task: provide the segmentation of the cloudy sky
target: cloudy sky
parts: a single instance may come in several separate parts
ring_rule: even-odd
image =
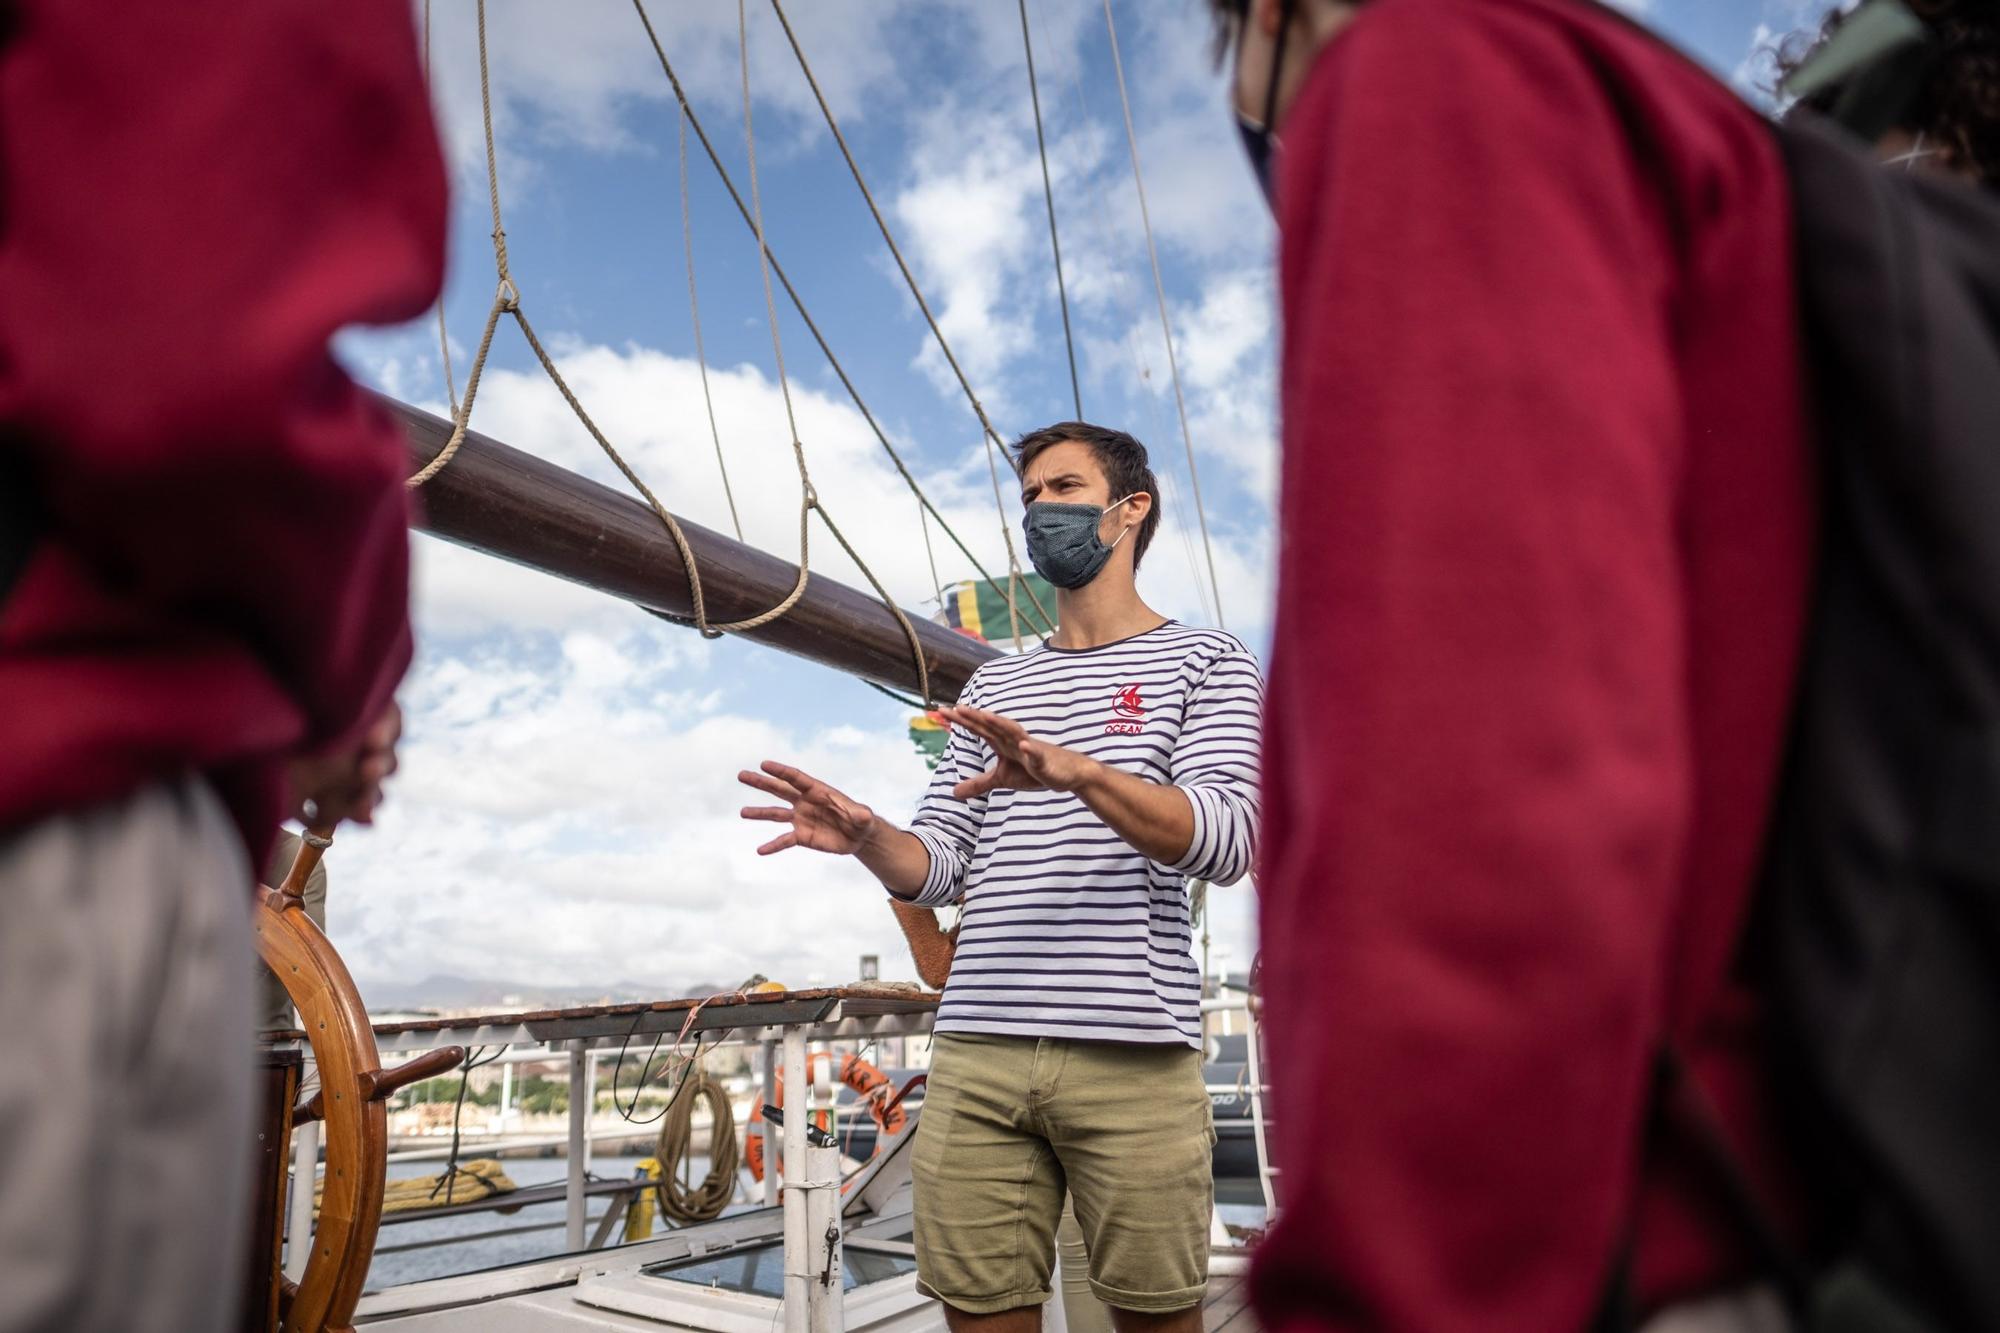
[[[926,775],[904,732],[911,712],[835,672],[740,641],[706,642],[602,596],[421,536],[416,539],[420,656],[402,692],[407,722],[402,771],[376,828],[344,831],[332,858],[331,932],[364,985],[450,974],[575,987],[631,981],[668,990],[763,972],[792,984],[848,980],[869,951],[896,977],[910,970],[881,893],[857,866],[804,851],[755,857],[768,828],[741,824],[735,771],[770,756],[797,763],[902,821]],[[1261,653],[1267,637],[1273,461],[1271,224],[1236,145],[1198,0],[1113,0],[1220,587],[1207,585],[1101,0],[1028,0],[1085,415],[1137,433],[1162,469],[1166,523],[1141,575],[1141,592],[1163,613],[1232,629]],[[733,527],[702,398],[683,252],[675,102],[628,0],[492,0],[487,33],[509,254],[524,304],[585,405],[672,510],[721,531]],[[825,92],[946,334],[998,429],[1009,436],[1073,414],[1017,7],[1013,0],[795,0],[788,12]],[[895,271],[767,3],[751,0],[748,51],[767,238],[868,403],[938,505],[991,569],[1005,564],[977,423]],[[797,491],[753,242],[691,135],[687,203],[716,422],[745,538],[788,558],[795,551]],[[915,504],[780,292],[779,327],[801,431],[821,497],[905,607],[936,609]],[[455,177],[455,224],[445,314],[460,385],[494,289],[472,5],[440,0],[431,19],[435,96]],[[728,0],[650,0],[649,14],[730,170],[747,189],[736,6]],[[484,432],[616,486],[622,484],[506,324],[491,352],[473,423]],[[1627,6],[1754,96],[1763,47],[1816,15],[1825,0],[1655,0]],[[391,394],[446,412],[434,323],[344,338],[355,373]],[[1248,888],[1216,891],[1214,948],[1231,970],[1247,967],[1252,937]],[[812,568],[852,583],[860,576],[818,529]],[[932,533],[944,582],[970,576],[969,564]]]

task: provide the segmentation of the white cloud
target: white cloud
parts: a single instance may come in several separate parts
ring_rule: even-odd
[[[1243,488],[1248,503],[1227,506],[1230,511],[1269,514],[1276,506],[1278,449],[1276,368],[1277,316],[1276,301],[1269,270],[1246,269],[1220,273],[1204,286],[1199,304],[1175,311],[1177,345],[1189,393],[1193,435],[1207,458],[1220,460],[1227,469],[1225,476]]]
[[[1810,44],[1826,15],[1834,9],[1852,6],[1842,0],[1762,0],[1757,21],[1733,68],[1725,58],[1716,63],[1740,94],[1766,111],[1781,105],[1776,86],[1781,75],[1779,56],[1788,48],[1799,50]]]
[[[1210,515],[1268,515],[1275,506],[1277,463],[1275,363],[1277,314],[1269,270],[1253,268],[1212,269],[1204,280],[1198,301],[1170,306],[1177,358]],[[1185,456],[1165,345],[1155,308],[1136,309],[1118,337],[1090,337],[1083,351],[1094,379],[1109,381],[1121,376],[1138,387],[1144,410],[1134,428],[1148,444],[1157,467],[1186,476]]]
[[[1205,5],[1152,5],[1125,9],[1119,32],[1152,225],[1159,244],[1202,264],[1268,263],[1275,245],[1270,211],[1258,192],[1229,110],[1228,75],[1214,66]],[[1120,223],[1142,244],[1130,158],[1114,91],[1103,114],[1117,132],[1117,163],[1127,201],[1118,203]]]
[[[414,618],[426,634],[457,639],[509,629],[557,632],[573,629],[604,629],[629,622],[634,613],[624,603],[567,581],[426,535],[413,544]]]
[[[670,104],[673,94],[634,7],[625,0],[588,0],[555,6],[535,0],[490,0],[487,9],[487,45],[496,135],[502,158],[503,199],[530,177],[539,154],[578,148],[599,154],[654,151],[629,123],[634,107]],[[906,23],[913,0],[898,3],[818,0],[786,9],[829,104],[843,123],[865,119],[876,101],[875,91],[893,82],[893,45],[886,35]],[[741,142],[741,84],[736,6],[649,0],[646,12],[695,107],[726,153]],[[451,156],[464,186],[483,199],[485,162],[475,9],[472,5],[439,3],[431,7],[434,98]],[[819,110],[769,5],[758,0],[748,8],[752,89],[758,114],[776,114],[758,127],[778,145],[818,123]]]
[[[1140,593],[1156,608],[1180,618],[1213,624],[1214,617],[1201,609],[1209,574],[1195,516],[1181,500],[1181,488],[1170,482],[1165,496],[1169,515],[1158,532],[1139,579]],[[1211,541],[1222,599],[1221,620],[1228,630],[1244,640],[1254,653],[1263,654],[1268,636],[1273,592],[1272,551],[1268,531],[1221,532],[1211,523]]]
[[[871,880],[850,863],[796,852],[760,861],[751,851],[769,830],[739,824],[735,769],[770,755],[797,760],[900,819],[924,781],[895,709],[814,718],[812,702],[773,714],[728,691],[756,649],[654,624],[616,600],[428,538],[416,551],[421,663],[407,686],[405,765],[377,830],[344,832],[333,860],[333,933],[366,981],[449,973],[580,984],[629,978],[675,986],[766,972],[792,982],[850,977],[858,953],[880,952],[891,975],[906,970],[894,925]],[[863,165],[999,428],[1031,397],[1027,375],[1061,366],[1054,286],[1016,9],[969,0],[945,6],[796,2],[788,9],[844,128],[874,127]],[[1260,647],[1271,585],[1261,486],[1269,473],[1268,338],[1258,339],[1270,225],[1231,139],[1198,17],[1120,4],[1121,32],[1170,291],[1183,363],[1229,626]],[[1087,364],[1086,408],[1141,431],[1166,469],[1170,522],[1147,561],[1141,591],[1164,612],[1199,621],[1207,573],[1185,487],[1143,242],[1096,0],[1029,0],[1072,307]],[[559,7],[491,0],[488,20],[505,198],[527,202],[545,164],[576,152],[614,158],[653,153],[669,92],[630,5],[608,0]],[[581,401],[672,510],[718,531],[731,530],[693,361],[648,347],[604,343],[568,293],[535,287],[529,307]],[[857,412],[794,363],[793,395],[816,484],[829,508],[903,605],[919,606],[932,591],[913,501]],[[797,487],[778,387],[757,365],[716,365],[709,379],[747,539],[784,558],[796,553]],[[628,489],[537,368],[522,369],[517,333],[503,325],[474,418],[475,428],[617,488]],[[652,0],[647,9],[725,156],[741,154],[734,7]],[[484,218],[484,162],[470,6],[434,5],[437,95],[459,176],[458,206]],[[968,419],[954,438],[898,439],[929,492],[991,570],[1005,570],[985,460]],[[840,170],[783,37],[762,0],[751,8],[759,143],[778,164],[809,149]],[[439,412],[442,382],[431,324],[346,342],[376,384]],[[880,255],[883,320],[926,370],[898,394],[870,391],[883,420],[924,419],[927,391],[958,399],[893,271]],[[1218,892],[1216,937],[1247,966],[1250,897]],[[814,571],[866,586],[824,531],[813,531]],[[933,529],[944,578],[970,576],[969,564]],[[819,668],[778,664],[773,679],[801,685]],[[491,269],[467,262],[482,295]]]
[[[1030,208],[1041,203],[1041,178],[1035,154],[999,115],[973,115],[959,105],[945,105],[927,117],[920,132],[914,182],[895,198],[894,218],[941,329],[974,384],[993,386],[1005,364],[1032,347],[1040,283],[1024,291],[1021,283],[1031,268],[1039,275],[1048,268],[1046,232],[1036,230],[1042,220]],[[961,392],[925,328],[917,360],[945,395]],[[1004,414],[1007,405],[999,391],[989,387],[990,411]]]
[[[908,976],[911,968],[879,886],[853,861],[795,850],[764,858],[753,851],[777,826],[742,822],[736,811],[763,798],[736,783],[736,771],[773,757],[798,763],[900,822],[912,810],[927,776],[896,715],[802,729],[723,710],[696,687],[704,645],[692,636],[628,625],[623,632],[532,630],[469,645],[430,644],[403,694],[408,724],[400,772],[376,827],[343,830],[329,859],[331,933],[363,985],[452,974],[577,987],[631,980],[668,990],[704,983],[730,984],[759,971],[795,985],[852,979],[861,953],[881,954],[886,976]],[[1249,895],[1218,893],[1216,936],[1239,959],[1247,959]]]
[[[1760,103],[1769,102],[1778,76],[1776,56],[1779,33],[1768,24],[1759,23],[1754,30],[1745,53],[1731,74],[1731,82],[1742,94]]]
[[[1041,176],[1015,16],[993,5],[974,12],[985,64],[954,79],[948,96],[911,113],[907,169],[895,198],[892,220],[959,359],[997,417],[1019,400],[1061,397],[1017,382],[1023,373],[1050,374],[1063,364],[1048,346],[1059,325]],[[1271,224],[1230,125],[1221,78],[1209,59],[1208,24],[1196,7],[1128,7],[1120,33],[1144,168],[1150,216],[1170,287],[1205,278],[1210,267],[1267,266],[1274,247]],[[1102,7],[1087,0],[1061,0],[1035,12],[1042,111],[1072,319],[1084,345],[1154,306],[1153,283],[1123,118],[1113,87]],[[958,388],[919,324],[917,360],[943,394]],[[1098,362],[1092,402],[1121,397],[1133,387],[1128,375]]]
[[[699,639],[627,625],[627,634],[531,632],[459,650],[431,651],[403,693],[409,722],[397,785],[376,829],[343,832],[331,863],[333,936],[365,981],[453,974],[581,985],[630,979],[670,986],[733,981],[759,969],[792,981],[850,977],[859,952],[891,953],[894,924],[867,874],[850,862],[795,851],[775,859],[753,855],[772,827],[741,822],[735,811],[756,796],[735,783],[736,770],[781,755],[821,773],[900,820],[923,782],[923,765],[899,730],[838,726],[803,735],[767,721],[718,711],[712,699],[686,688]]]

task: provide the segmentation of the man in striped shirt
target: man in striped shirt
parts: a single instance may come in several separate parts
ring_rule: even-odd
[[[1122,1332],[1199,1330],[1212,1196],[1209,1106],[1201,1075],[1200,975],[1190,956],[1189,877],[1230,884],[1252,864],[1261,684],[1254,658],[1229,634],[1179,625],[1140,600],[1134,573],[1158,526],[1157,487],[1142,445],[1126,433],[1072,421],[1027,434],[1015,445],[1030,559],[1057,590],[1058,629],[1042,648],[983,665],[945,716],[954,737],[907,831],[796,768],[769,762],[741,779],[785,804],[744,809],[744,817],[790,824],[761,854],[799,847],[855,856],[897,897],[931,907],[962,902],[961,932],[943,1002],[915,1165],[916,1246],[921,1287],[942,1301],[956,1333],[1031,1333],[1049,1296],[1055,1231],[1066,1188],[1089,1246],[1092,1285]]]

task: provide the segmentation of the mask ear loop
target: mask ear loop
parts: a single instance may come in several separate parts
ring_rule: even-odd
[[[1114,551],[1123,540],[1137,525],[1127,525],[1107,547],[1107,551]],[[1108,513],[1112,509],[1122,506],[1145,492],[1134,492],[1104,507],[1104,512]]]
[[[1883,165],[1901,165],[1907,170],[1914,169],[1916,162],[1921,159],[1937,155],[1938,149],[1925,147],[1924,132],[1920,130],[1916,134],[1912,150],[1884,160]]]

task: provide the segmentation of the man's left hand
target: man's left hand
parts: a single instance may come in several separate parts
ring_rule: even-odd
[[[393,701],[367,731],[346,750],[293,759],[287,767],[288,814],[308,826],[337,824],[346,820],[369,825],[383,798],[383,783],[397,768],[396,748],[401,734],[401,712]]]
[[[997,789],[1075,791],[1088,782],[1100,768],[1098,762],[1079,752],[1032,738],[1020,724],[1000,715],[970,707],[948,707],[937,710],[939,717],[987,742],[996,755],[996,763],[984,773],[959,783],[952,792],[958,800],[971,800]]]

